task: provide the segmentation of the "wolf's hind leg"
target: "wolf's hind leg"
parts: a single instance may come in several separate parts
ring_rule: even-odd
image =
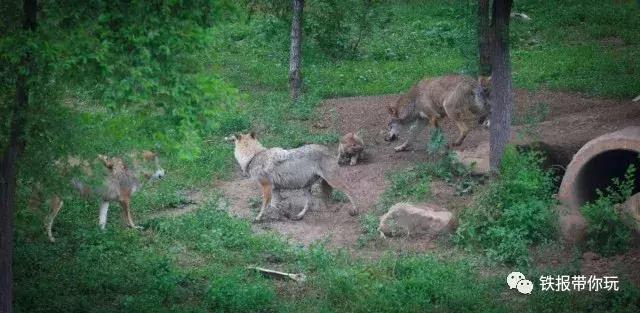
[[[464,121],[460,120],[456,120],[455,123],[458,128],[460,133],[458,137],[454,143],[451,145],[456,146],[460,146],[468,134],[470,130],[469,128]]]
[[[130,206],[130,200],[129,198],[125,198],[120,202],[123,209],[123,216],[125,219],[126,224],[131,228],[138,229],[142,228],[140,227],[135,225],[135,224],[132,217]]]
[[[303,217],[311,206],[312,198],[311,187],[306,187],[308,188],[304,188],[304,191],[305,203],[302,211],[296,215],[293,219],[295,220],[299,220],[303,218]]]
[[[254,222],[258,222],[262,220],[265,211],[268,206],[270,205],[271,201],[273,187],[271,183],[267,180],[260,181],[261,187],[262,185],[263,201],[262,206],[260,211],[254,220]]]
[[[350,202],[352,207],[348,213],[352,216],[358,215],[359,212],[357,206],[351,193],[343,179],[339,177],[336,173],[328,173],[323,179],[332,187],[341,191],[346,195]]]
[[[405,151],[416,139],[417,135],[423,131],[426,125],[424,121],[422,119],[418,119],[413,125],[411,125],[408,131],[407,140],[402,144],[394,148],[395,152]]]
[[[63,205],[63,201],[58,196],[54,196],[50,201],[50,208],[51,210],[48,216],[47,215],[46,228],[47,234],[50,241],[51,242],[55,242],[55,238],[53,236],[52,232],[52,228],[54,221],[60,210]]]
[[[107,201],[103,201],[100,206],[99,221],[99,223],[100,229],[104,230],[106,226],[107,221],[107,217],[109,205],[109,202]]]

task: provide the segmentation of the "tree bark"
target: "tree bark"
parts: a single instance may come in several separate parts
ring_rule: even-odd
[[[478,75],[480,76],[491,76],[491,70],[490,45],[489,24],[490,20],[489,15],[489,0],[478,0],[478,7],[477,15],[478,21],[477,27],[478,47],[479,54]]]
[[[490,130],[490,167],[493,174],[498,173],[505,148],[510,136],[511,114],[513,103],[512,81],[510,64],[509,45],[508,39],[509,35],[509,23],[512,0],[494,0],[493,5],[491,27],[491,56],[492,78]]]
[[[301,64],[302,58],[301,54],[302,32],[303,14],[304,0],[293,0],[293,15],[291,29],[291,37],[290,60],[289,74],[290,94],[292,100],[296,101],[300,98],[303,83],[302,81]]]
[[[13,293],[12,257],[13,239],[13,214],[15,207],[15,199],[17,168],[17,162],[24,147],[24,138],[25,116],[29,102],[27,80],[29,73],[25,73],[18,70],[16,84],[16,101],[11,113],[10,134],[8,146],[3,153],[0,163],[0,313],[12,313]],[[37,0],[24,0],[23,5],[23,11],[24,15],[23,28],[29,31],[34,31],[36,27]],[[31,66],[31,56],[27,54],[21,58],[21,67],[28,70]]]

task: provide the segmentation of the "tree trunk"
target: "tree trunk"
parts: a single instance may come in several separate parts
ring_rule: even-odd
[[[513,103],[512,81],[510,63],[508,35],[508,30],[512,0],[494,0],[490,33],[492,78],[490,130],[490,165],[491,171],[495,174],[499,172],[500,165],[505,148],[510,136],[511,114]]]
[[[302,32],[303,14],[304,0],[293,0],[293,14],[291,30],[290,66],[289,71],[290,94],[293,101],[297,101],[300,97],[302,86],[301,61],[302,57],[301,54]]]
[[[478,0],[478,7],[477,15],[478,21],[477,27],[478,47],[479,54],[478,75],[480,76],[490,76],[491,74],[490,42],[489,27],[490,23],[489,14],[489,0]]]
[[[17,162],[20,154],[24,147],[24,136],[25,117],[29,101],[28,96],[27,75],[18,70],[16,82],[16,101],[11,113],[11,118],[9,143],[0,160],[0,283],[0,313],[12,313],[13,291],[12,259],[13,237],[13,214],[15,206],[15,199],[17,168]],[[24,0],[23,5],[24,19],[22,27],[26,30],[34,31],[36,26],[37,0]],[[31,57],[27,54],[21,58],[21,67],[28,70],[31,65]]]

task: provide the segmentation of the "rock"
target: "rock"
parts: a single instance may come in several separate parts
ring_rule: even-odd
[[[583,216],[578,212],[572,212],[568,214],[560,216],[560,228],[562,237],[565,243],[570,246],[576,245],[582,243],[586,238],[587,226],[587,222]]]
[[[490,170],[490,153],[489,142],[484,142],[474,148],[470,148],[460,151],[455,151],[456,154],[459,161],[463,164],[470,167],[473,174],[482,175],[489,174]]]
[[[600,256],[593,252],[590,251],[583,253],[583,257],[582,255],[583,260],[587,261],[596,260],[600,259]]]
[[[398,236],[410,236],[424,234],[431,235],[435,235],[447,232],[451,230],[453,226],[453,213],[438,207],[430,205],[417,206],[409,203],[397,203],[390,208],[388,212],[381,217],[378,229],[382,236],[387,236],[391,237]]]

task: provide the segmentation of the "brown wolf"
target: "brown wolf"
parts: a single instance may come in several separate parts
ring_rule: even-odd
[[[361,158],[364,151],[364,143],[362,139],[355,133],[346,133],[340,140],[338,150],[338,160],[339,164],[346,164],[346,161],[349,160],[349,164],[353,166],[357,164],[359,158]]]
[[[391,118],[389,125],[389,133],[384,140],[391,141],[397,139],[399,133],[407,126],[411,125],[409,136],[405,142],[399,146],[395,147],[395,151],[404,151],[415,139],[416,134],[425,127],[427,120],[432,127],[438,127],[438,123],[445,116],[454,121],[460,133],[452,146],[457,146],[461,144],[470,130],[468,123],[471,118],[480,124],[484,123],[490,113],[489,96],[490,78],[481,78],[477,80],[465,75],[450,75],[441,77],[424,79],[416,85],[405,95],[401,96],[395,104],[387,108]]]
[[[137,153],[132,153],[133,167],[130,167],[122,158],[99,155],[98,158],[103,164],[107,168],[108,172],[102,186],[97,188],[93,188],[80,181],[77,177],[72,179],[72,184],[82,197],[87,198],[97,197],[101,202],[99,216],[99,225],[101,229],[105,228],[107,221],[107,215],[110,202],[118,201],[123,209],[123,217],[128,226],[134,228],[138,228],[133,221],[130,206],[131,196],[142,187],[142,180],[154,180],[163,178],[165,175],[165,170],[160,167],[159,159],[157,155],[150,151],[143,151],[142,156],[142,161],[138,160]],[[48,237],[51,242],[55,241],[52,231],[52,227],[55,219],[63,205],[62,199],[56,194],[49,202],[50,212],[45,225]],[[152,163],[156,166],[154,172],[145,169],[145,164],[140,163]]]
[[[343,180],[338,174],[339,169],[336,158],[330,154],[329,150],[325,146],[313,144],[303,146],[299,148],[287,150],[279,148],[264,148],[253,133],[234,135],[225,139],[234,141],[235,145],[234,155],[243,172],[259,183],[262,187],[263,201],[261,209],[254,221],[261,221],[267,206],[277,209],[278,203],[281,199],[280,190],[287,190],[304,189],[305,203],[303,210],[293,218],[301,219],[306,213],[310,206],[311,200],[311,187],[316,181],[321,181],[322,199],[325,205],[333,188],[343,191],[349,199],[352,205],[350,215],[357,215],[358,211],[352,194]]]

